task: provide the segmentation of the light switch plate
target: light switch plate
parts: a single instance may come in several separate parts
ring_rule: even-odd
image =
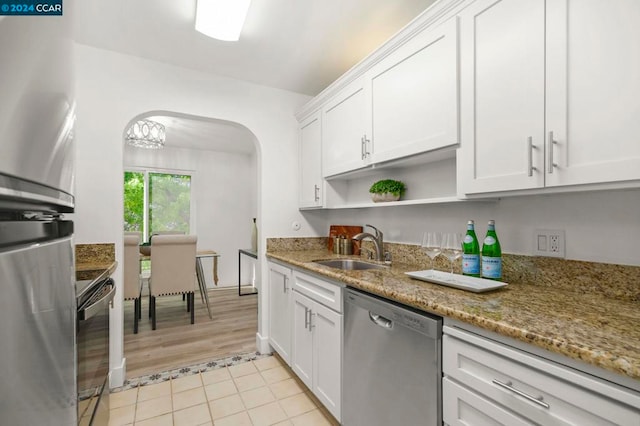
[[[540,256],[564,258],[565,256],[565,230],[538,229],[534,231],[533,240],[533,254],[536,256]]]

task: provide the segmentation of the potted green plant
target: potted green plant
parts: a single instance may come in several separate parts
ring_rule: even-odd
[[[375,182],[371,187],[369,191],[372,195],[372,201],[377,202],[398,201],[405,192],[406,190],[406,185],[400,181],[390,179],[386,179]]]

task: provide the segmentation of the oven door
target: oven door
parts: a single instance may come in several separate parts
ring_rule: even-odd
[[[109,315],[116,289],[113,280],[109,278],[95,284],[93,288],[88,290],[89,298],[78,307],[77,342],[77,357],[78,411],[78,423],[94,425],[107,425],[109,420]]]

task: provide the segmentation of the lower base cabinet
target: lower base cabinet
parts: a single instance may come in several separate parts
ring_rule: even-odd
[[[336,419],[340,422],[341,386],[342,334],[343,324],[341,288],[336,285],[305,274],[294,272],[294,290],[292,296],[292,359],[291,366],[293,370]],[[324,291],[313,291],[327,288],[339,297],[334,299],[340,307],[340,312],[334,310],[321,303],[322,298],[314,299],[315,293],[326,295]]]
[[[443,330],[443,422],[448,425],[491,424],[520,425],[640,425],[640,394],[504,344],[458,328],[445,326]]]
[[[277,352],[286,363],[290,365],[291,359],[291,282],[292,270],[276,263],[268,262],[268,268],[269,272],[268,283],[269,328],[269,343],[273,349]]]

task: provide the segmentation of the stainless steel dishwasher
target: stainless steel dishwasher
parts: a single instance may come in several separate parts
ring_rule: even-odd
[[[429,425],[442,425],[441,391],[442,369],[441,362],[442,318],[424,313],[420,313],[411,309],[353,289],[347,289],[345,298],[342,421],[345,426]]]

